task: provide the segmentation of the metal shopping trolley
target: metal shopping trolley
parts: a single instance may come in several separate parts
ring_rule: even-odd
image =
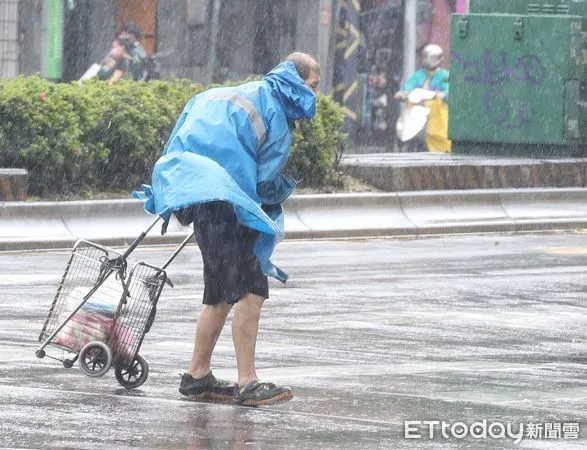
[[[158,221],[159,215],[122,254],[108,248],[82,239],[75,244],[39,338],[41,344],[35,353],[38,358],[50,357],[62,362],[64,367],[69,368],[77,361],[82,372],[91,377],[102,377],[113,366],[117,381],[127,389],[137,388],[146,381],[148,374],[148,364],[139,354],[140,347],[155,318],[157,302],[165,284],[173,285],[167,276],[165,270],[195,234],[190,234],[160,268],[141,261],[133,262],[131,270],[127,275],[129,263],[128,258]],[[45,349],[49,344],[62,351],[62,358],[46,354]],[[73,357],[64,358],[65,352]]]

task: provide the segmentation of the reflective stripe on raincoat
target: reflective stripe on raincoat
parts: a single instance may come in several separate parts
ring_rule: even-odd
[[[293,121],[313,117],[316,109],[316,97],[299,76],[293,62],[284,62],[276,67],[260,81],[247,83],[236,87],[214,88],[197,95],[187,103],[152,174],[152,186],[143,185],[143,192],[134,192],[132,196],[145,200],[145,210],[151,214],[159,215],[168,220],[173,212],[190,205],[214,201],[231,202],[240,224],[261,231],[254,248],[264,274],[286,281],[287,275],[269,261],[276,245],[284,236],[283,212],[280,204],[290,196],[297,182],[282,172],[290,154]]]

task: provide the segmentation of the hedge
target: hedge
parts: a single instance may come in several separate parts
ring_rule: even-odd
[[[53,83],[36,76],[20,77],[0,81],[0,168],[26,168],[30,174],[29,195],[41,197],[51,195],[74,195],[84,191],[135,189],[142,183],[149,182],[152,168],[186,102],[205,87],[187,80],[155,81],[144,83],[123,80],[112,85],[97,80],[80,83]],[[294,178],[303,179],[305,187],[316,187],[331,184],[336,175],[336,166],[344,148],[344,135],[341,130],[343,119],[342,109],[328,96],[319,96],[316,118],[311,122],[301,123],[295,132],[295,139],[288,170]]]

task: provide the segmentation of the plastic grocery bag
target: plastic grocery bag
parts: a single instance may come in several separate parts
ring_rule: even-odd
[[[86,312],[80,310],[70,319],[54,338],[54,343],[70,349],[72,352],[79,352],[88,342],[95,341],[103,342],[107,340],[112,327],[113,319],[97,313],[91,312]]]
[[[55,337],[53,343],[64,346],[74,352],[79,352],[84,345],[91,341],[98,341],[105,342],[110,335],[113,323],[123,292],[122,283],[112,275],[84,302],[84,298],[91,292],[92,286],[79,286],[71,290],[64,301],[64,305],[57,318],[57,323],[61,323],[77,308],[82,305],[80,309],[71,317]]]
[[[132,329],[124,325],[119,321],[116,325],[112,333],[112,339],[111,343],[113,351],[119,357],[117,358],[121,361],[131,362],[134,356],[139,344],[138,336],[134,333]]]
[[[111,276],[97,289],[83,305],[81,311],[95,312],[108,317],[114,317],[117,311],[123,293],[123,289],[120,281]],[[91,291],[92,287],[87,286],[81,287],[81,286],[73,289],[66,298],[66,304],[62,315],[71,313],[83,300],[86,295]]]

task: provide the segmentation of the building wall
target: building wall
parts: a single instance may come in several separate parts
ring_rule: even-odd
[[[332,74],[330,68],[334,55],[334,43],[333,39],[334,21],[333,13],[336,5],[334,0],[320,0],[319,9],[318,37],[317,48],[315,54],[318,61],[321,66],[322,70],[321,82],[318,88],[324,92],[330,92],[331,88]]]
[[[446,57],[444,58],[443,65],[447,69],[449,66],[450,45],[451,33],[451,11],[447,0],[434,0],[433,5],[433,15],[430,27],[429,35],[428,39],[429,43],[437,44],[444,50]]]
[[[156,35],[162,78],[187,78],[204,83],[210,81],[239,80],[251,75],[263,75],[293,50],[307,51],[317,57],[325,72],[327,66],[331,43],[331,25],[321,12],[321,7],[331,14],[333,10],[329,6],[334,0],[158,0]],[[119,0],[75,0],[74,9],[67,9],[65,16],[64,81],[77,79],[91,64],[101,62],[110,49],[112,41],[115,37]],[[25,74],[42,72],[46,34],[43,6],[45,0],[0,0],[0,5],[7,2],[18,3],[18,45],[20,52],[18,73]],[[214,40],[213,5],[219,5],[217,34]],[[211,47],[216,49],[211,61]]]
[[[257,32],[263,30],[263,25],[257,23],[255,13],[264,10],[268,6],[266,0],[241,0],[237,2],[224,0],[220,12],[220,24],[216,47],[217,56],[216,61],[214,81],[223,81],[227,79],[239,80],[256,73],[255,37]]]
[[[41,72],[42,66],[43,16],[42,0],[19,0],[18,10],[19,46],[19,73],[27,75]]]
[[[456,0],[456,12],[459,13],[464,13],[468,12],[469,2],[468,0]]]
[[[446,56],[443,63],[443,67],[448,68],[449,63],[451,24],[451,11],[452,5],[450,0],[418,0],[417,47],[416,49],[418,54],[426,44],[436,44],[443,48]],[[417,61],[417,66],[420,66],[419,55]]]
[[[297,3],[297,13],[296,40],[295,45],[297,50],[316,55],[318,48],[319,11],[319,1],[313,0],[299,0]]]
[[[63,37],[63,79],[67,81],[77,79],[86,71],[93,61],[92,57],[94,49],[93,40],[94,36],[92,24],[93,24],[92,15],[95,3],[90,0],[76,0],[76,7],[72,8],[65,8]]]
[[[157,10],[157,28],[158,54],[166,55],[161,61],[162,77],[167,78],[173,77],[180,78],[187,78],[202,82],[206,75],[206,66],[208,54],[211,8],[204,12],[207,18],[205,25],[189,25],[186,19],[184,0],[159,0]]]
[[[0,78],[14,77],[18,74],[18,0],[0,0]]]
[[[239,80],[252,75],[263,75],[293,50],[307,51],[317,56],[318,52],[320,1],[310,0],[208,0],[207,19],[206,24],[194,25],[187,25],[184,6],[185,0],[159,0],[157,14],[157,33],[158,53],[165,55],[172,52],[170,56],[164,58],[161,65],[163,77],[189,78],[204,83],[209,77],[208,70],[212,68],[207,65],[211,46],[217,50],[211,79],[215,82],[221,82],[228,79]],[[214,35],[211,28],[214,2],[220,5],[218,33],[214,42]],[[320,63],[326,68],[328,51]],[[327,31],[321,39],[329,41],[329,26]],[[195,0],[201,4],[205,0]]]
[[[112,42],[116,34],[116,13],[117,9],[116,0],[99,0],[99,4],[91,5],[97,0],[89,0],[87,6],[91,9],[90,30],[88,38],[91,39],[90,52],[90,59],[87,63],[101,62],[105,56],[110,50]]]

